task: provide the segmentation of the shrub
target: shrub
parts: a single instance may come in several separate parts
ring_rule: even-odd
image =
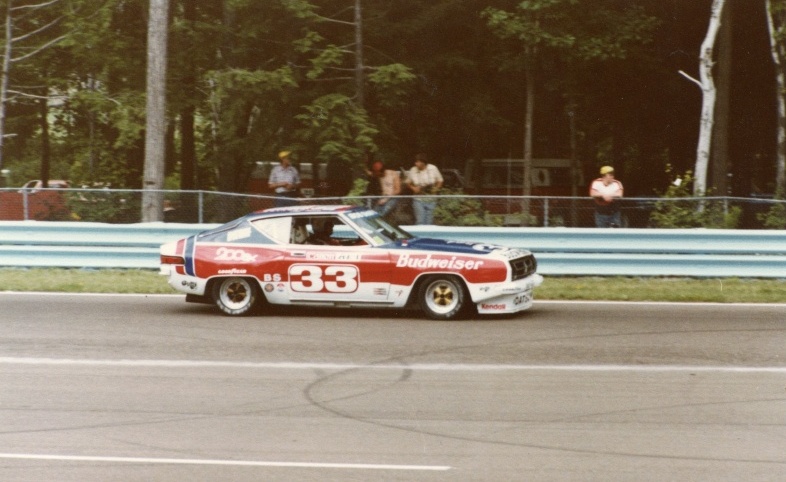
[[[776,194],[775,201],[769,208],[768,212],[757,214],[757,219],[763,223],[764,228],[769,229],[786,229],[786,201],[782,192],[779,190]]]
[[[656,202],[655,208],[650,217],[651,224],[655,227],[664,228],[698,228],[696,227],[735,229],[739,224],[742,211],[738,206],[729,207],[725,201],[708,199],[706,196],[698,197],[693,196],[692,191],[693,180],[692,174],[689,170],[683,177],[677,176],[662,196],[663,200]]]

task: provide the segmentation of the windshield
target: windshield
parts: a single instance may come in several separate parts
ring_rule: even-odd
[[[356,224],[360,231],[364,233],[373,240],[375,245],[388,244],[400,240],[410,239],[414,237],[402,229],[386,220],[373,210],[349,212],[347,216]]]

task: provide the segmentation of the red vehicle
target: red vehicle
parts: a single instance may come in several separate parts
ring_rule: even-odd
[[[555,217],[564,217],[571,216],[570,210],[574,207],[565,202],[554,202],[547,208],[541,200],[524,200],[523,195],[523,173],[524,163],[523,159],[484,159],[478,162],[471,160],[467,162],[464,176],[467,181],[465,191],[471,195],[482,196],[483,208],[491,214],[507,214],[506,223],[518,225],[521,220],[521,212],[524,207],[528,207],[530,215],[536,217],[538,225],[542,225],[544,216]],[[586,188],[581,172],[570,159],[533,159],[530,172],[530,196],[543,198],[581,196],[586,195]]]
[[[530,251],[485,244],[417,238],[383,219],[375,211],[351,206],[298,206],[270,209],[245,216],[215,229],[163,245],[161,249],[161,271],[173,288],[186,294],[186,301],[214,303],[226,315],[246,315],[267,304],[308,306],[386,308],[417,308],[432,319],[450,319],[468,316],[474,313],[489,314],[515,313],[531,307],[534,288],[541,284],[543,278],[536,273],[537,263]]]

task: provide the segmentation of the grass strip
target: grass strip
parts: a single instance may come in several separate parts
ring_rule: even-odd
[[[542,286],[537,289],[535,298],[542,300],[590,300],[689,302],[749,303],[786,303],[786,279],[710,278],[628,277],[577,277],[547,276]],[[0,272],[0,290],[7,291],[93,293],[173,294],[178,293],[167,285],[166,278],[151,270],[140,270],[32,269],[2,268]]]

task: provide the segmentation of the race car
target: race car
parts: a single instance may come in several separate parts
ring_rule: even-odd
[[[468,317],[476,313],[485,314],[516,313],[532,306],[534,288],[542,283],[534,256],[528,250],[492,245],[415,237],[381,217],[374,211],[363,207],[313,205],[274,208],[252,213],[216,228],[161,246],[161,274],[167,276],[169,285],[186,294],[186,301],[214,303],[223,314],[238,316],[252,314],[267,305],[420,309],[428,318],[445,320]]]

